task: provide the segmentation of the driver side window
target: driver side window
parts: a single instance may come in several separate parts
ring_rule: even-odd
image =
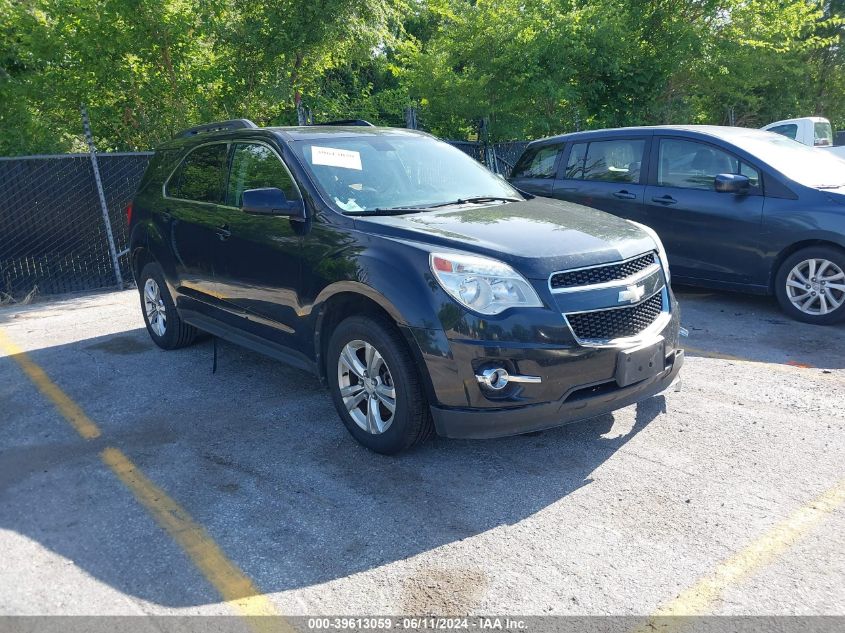
[[[751,187],[758,187],[760,180],[759,172],[749,165],[740,161],[734,156],[711,145],[699,142],[675,139],[660,139],[659,149],[657,184],[661,186],[714,191],[714,178],[720,174],[740,174],[749,178]]]
[[[287,168],[280,160],[273,150],[266,146],[254,143],[236,143],[233,148],[230,172],[226,195],[226,205],[240,208],[243,191],[251,189],[274,187],[280,189],[285,195],[288,200],[300,200],[300,194]]]

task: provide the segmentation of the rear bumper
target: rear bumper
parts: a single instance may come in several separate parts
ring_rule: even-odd
[[[439,435],[451,438],[476,439],[492,438],[519,434],[546,429],[598,416],[646,399],[667,389],[678,375],[684,360],[683,350],[677,348],[667,360],[666,368],[660,374],[624,388],[617,388],[578,398],[575,394],[568,394],[559,400],[540,404],[503,408],[455,408],[432,406],[431,410],[436,429]]]

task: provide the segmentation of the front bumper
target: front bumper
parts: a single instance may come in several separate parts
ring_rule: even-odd
[[[583,388],[572,391],[556,401],[505,408],[460,408],[432,406],[431,411],[438,435],[451,438],[478,439],[508,436],[546,429],[598,416],[646,399],[667,389],[678,375],[684,360],[684,351],[676,348],[667,360],[665,370],[653,377],[623,388],[614,388],[607,382],[608,388],[596,386],[593,392]]]

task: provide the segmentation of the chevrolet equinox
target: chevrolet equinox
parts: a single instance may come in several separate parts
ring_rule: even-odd
[[[315,373],[328,386],[340,417],[357,442],[386,455],[408,448],[434,433],[453,438],[486,438],[534,431],[603,414],[660,393],[676,379],[684,358],[678,346],[679,314],[670,286],[666,255],[656,233],[644,226],[584,206],[524,194],[457,149],[422,132],[358,124],[260,129],[246,119],[203,125],[183,132],[156,150],[129,209],[131,263],[149,336],[159,347],[172,350],[190,344],[201,330]]]

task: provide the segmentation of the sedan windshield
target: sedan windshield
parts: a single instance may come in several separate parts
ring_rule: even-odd
[[[408,210],[413,211],[464,203],[498,203],[522,199],[519,193],[501,178],[493,174],[466,154],[450,145],[427,136],[377,135],[337,138],[318,138],[296,142],[294,146],[322,192],[342,212],[358,214]]]
[[[754,155],[784,175],[798,183],[812,188],[835,188],[845,186],[845,162],[825,149],[807,146],[777,134],[763,134],[745,135],[732,139],[736,145]]]

